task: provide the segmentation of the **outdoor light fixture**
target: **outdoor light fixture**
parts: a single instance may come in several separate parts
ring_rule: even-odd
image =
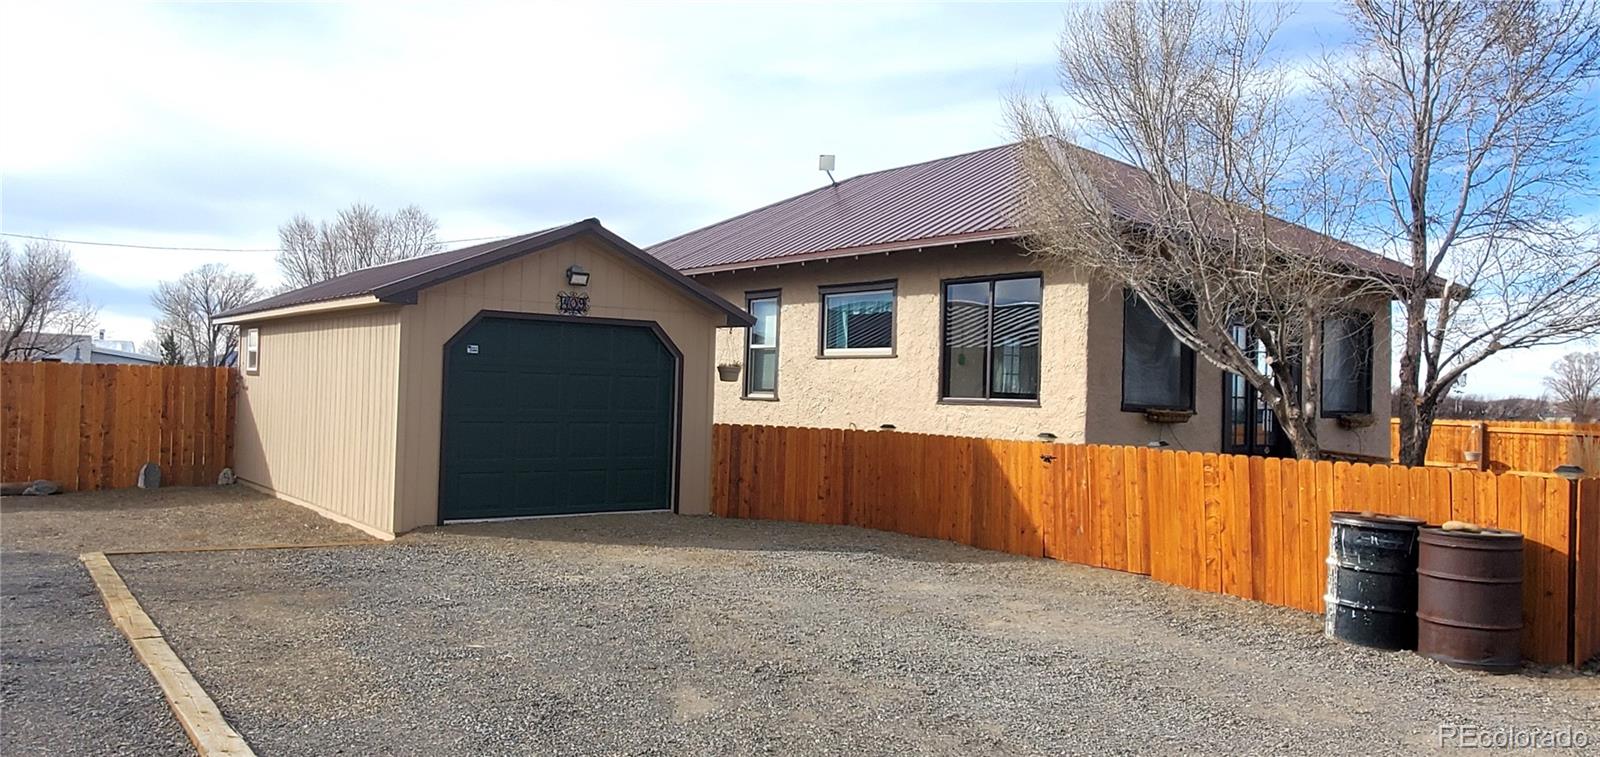
[[[587,286],[590,275],[585,269],[578,265],[574,264],[567,269],[566,276],[568,283],[573,286]]]
[[[1049,432],[1040,432],[1037,436],[1042,442],[1051,443],[1055,442],[1058,438],[1056,434]]]
[[[1565,464],[1555,468],[1553,472],[1562,478],[1569,480],[1576,480],[1583,477],[1585,469],[1577,465]]]

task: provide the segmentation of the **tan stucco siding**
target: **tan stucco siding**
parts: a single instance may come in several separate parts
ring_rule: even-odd
[[[1088,443],[1145,445],[1163,440],[1178,450],[1217,451],[1222,445],[1222,422],[1223,370],[1197,356],[1195,368],[1195,416],[1182,423],[1165,424],[1148,422],[1142,413],[1121,411],[1123,299],[1121,287],[1096,283],[1090,290],[1089,381],[1092,400],[1088,409]],[[1318,436],[1324,449],[1386,457],[1389,451],[1390,325],[1388,302],[1375,300],[1371,306],[1375,316],[1372,415],[1375,423],[1366,428],[1351,430],[1341,428],[1335,419],[1322,419],[1318,421]]]
[[[259,373],[242,377],[235,436],[235,472],[243,479],[280,495],[382,533],[394,533],[393,512],[400,322],[398,306],[382,306],[344,313],[245,323],[242,328],[260,328]]]
[[[566,269],[575,263],[590,271],[590,317],[656,322],[683,354],[681,440],[678,480],[679,512],[687,514],[709,513],[712,356],[712,333],[726,317],[667,283],[656,274],[602,246],[580,238],[422,291],[417,302],[400,310],[402,348],[399,386],[398,459],[396,490],[396,529],[402,531],[437,522],[438,512],[443,345],[480,311],[555,314],[557,291],[574,289],[565,280]]]
[[[743,371],[738,381],[715,383],[717,422],[874,429],[888,423],[903,431],[1023,439],[1049,431],[1064,441],[1082,441],[1085,429],[1087,286],[1075,271],[1046,268],[1008,243],[977,243],[951,248],[786,265],[780,268],[703,276],[696,279],[742,307],[747,292],[781,288],[777,401],[742,399]],[[1040,400],[1037,406],[953,404],[940,403],[942,279],[1041,271],[1043,288]],[[894,357],[819,358],[821,305],[819,287],[894,280],[897,288]],[[744,363],[744,329],[718,329],[717,361]]]

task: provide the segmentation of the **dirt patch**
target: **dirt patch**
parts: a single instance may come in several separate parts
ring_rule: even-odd
[[[365,539],[365,534],[319,517],[305,509],[237,487],[132,489],[35,497],[0,497],[0,701],[0,754],[193,754],[193,750],[166,705],[159,688],[112,623],[77,555],[83,552],[130,549],[164,549],[285,542],[308,543]],[[285,594],[241,614],[238,620],[269,621],[280,613],[299,619],[307,602],[318,598]],[[255,662],[259,665],[283,665],[283,657]]]

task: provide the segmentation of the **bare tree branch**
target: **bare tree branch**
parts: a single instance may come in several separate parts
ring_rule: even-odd
[[[368,205],[356,203],[338,212],[334,221],[316,224],[301,213],[279,227],[280,249],[277,259],[287,289],[299,288],[363,268],[439,251],[436,220],[414,205],[405,206],[391,215],[385,215]]]
[[[186,359],[197,365],[223,365],[228,355],[237,348],[237,327],[213,324],[211,320],[217,314],[248,303],[258,298],[261,292],[254,275],[230,271],[222,264],[210,263],[185,273],[176,280],[161,282],[152,296],[152,304],[160,314],[156,329],[163,337],[162,359]],[[169,337],[174,344],[166,344]]]
[[[79,292],[77,267],[66,248],[54,242],[28,241],[20,255],[14,253],[9,242],[0,239],[0,360],[24,360],[40,358],[62,350],[71,343],[91,334],[97,319],[97,311]]]
[[[1412,270],[1393,290],[1402,307],[1402,350],[1396,392],[1403,464],[1421,464],[1438,408],[1466,371],[1501,351],[1577,341],[1600,331],[1600,247],[1593,224],[1581,221],[1578,204],[1596,198],[1593,172],[1596,129],[1591,87],[1600,68],[1600,17],[1592,0],[1543,2],[1356,0],[1349,13],[1356,36],[1350,48],[1326,60],[1319,73],[1335,129],[1365,160],[1349,179],[1365,187],[1357,196],[1381,200],[1356,216],[1362,223],[1357,233]],[[1452,281],[1451,296],[1430,300],[1425,282],[1436,275]]]

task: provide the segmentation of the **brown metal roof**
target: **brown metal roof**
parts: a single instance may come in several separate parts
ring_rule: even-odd
[[[736,270],[806,260],[1018,237],[1021,196],[1020,143],[1011,144],[858,176],[781,201],[653,245],[647,251],[686,274]],[[1408,277],[1409,267],[1304,227],[1282,222],[1280,241],[1322,251],[1350,264],[1396,277]],[[1103,192],[1114,209],[1140,221],[1130,190],[1140,184],[1139,168],[1075,146],[1091,159],[1090,170],[1104,178]]]
[[[462,248],[370,267],[267,298],[218,314],[218,319],[283,308],[361,296],[372,296],[383,302],[415,304],[419,290],[541,250],[581,235],[589,235],[653,271],[691,296],[725,313],[729,326],[748,326],[754,321],[745,311],[603,227],[597,219],[590,218],[576,223]]]

